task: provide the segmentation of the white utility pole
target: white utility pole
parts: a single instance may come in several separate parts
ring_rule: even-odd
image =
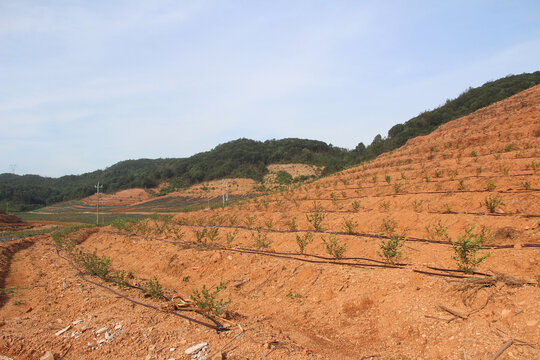
[[[222,179],[221,182],[222,189],[222,193],[223,207],[225,204],[225,202],[228,202],[229,191],[228,186],[228,179]]]
[[[100,189],[102,189],[103,185],[100,185],[98,180],[98,184],[94,186],[96,188],[97,192],[97,207],[96,222],[97,226],[99,223],[99,199]]]

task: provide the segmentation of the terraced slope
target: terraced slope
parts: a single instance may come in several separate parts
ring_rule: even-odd
[[[93,251],[110,257],[113,269],[133,272],[131,283],[140,285],[157,278],[171,301],[147,299],[137,289],[121,289],[107,285],[132,299],[168,310],[159,312],[140,306],[79,278],[67,261],[57,256],[51,241],[36,240],[35,245],[14,255],[4,288],[17,288],[19,293],[0,309],[3,324],[0,339],[0,353],[20,358],[40,357],[48,349],[58,356],[68,353],[67,358],[191,358],[183,352],[191,345],[208,341],[207,350],[198,354],[213,358],[243,359],[248,358],[291,359],[321,358],[380,359],[485,359],[503,350],[499,359],[536,359],[540,357],[540,288],[537,282],[540,275],[540,136],[540,86],[446,124],[430,135],[412,140],[403,147],[366,164],[291,190],[245,201],[223,209],[194,212],[100,229],[77,246],[78,251]],[[215,296],[230,300],[226,319],[215,318],[231,331],[218,332],[169,313],[185,300],[204,286],[212,291],[222,284],[227,286]],[[459,271],[449,239],[456,240],[475,224],[473,232],[486,241],[479,253],[492,255],[476,265],[474,275]],[[380,242],[405,232],[407,238],[400,258],[391,263],[381,256]],[[301,254],[296,238],[305,239],[313,236]],[[192,312],[181,312],[211,324],[209,319]],[[95,332],[105,326],[112,339]],[[55,332],[70,324],[72,328],[56,336]]]

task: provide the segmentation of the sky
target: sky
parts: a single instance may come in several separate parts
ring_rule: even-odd
[[[540,70],[540,1],[457,0],[449,1],[279,1],[236,0],[164,1],[100,1],[0,0],[0,173],[35,174],[52,177],[89,172],[129,159],[183,157],[210,150],[219,144],[243,137],[262,141],[292,137],[321,140],[351,150],[360,142],[368,145],[378,133],[385,137],[390,128],[457,96],[470,86],[475,87],[508,75]]]

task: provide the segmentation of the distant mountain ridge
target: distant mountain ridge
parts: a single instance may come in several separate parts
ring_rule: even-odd
[[[516,75],[511,75],[498,80],[489,82],[477,88],[470,88],[453,100],[447,100],[445,104],[433,110],[424,112],[402,124],[397,124],[390,129],[386,138],[378,134],[367,148],[362,142],[353,150],[336,147],[321,141],[293,138],[277,140],[258,141],[242,138],[219,145],[209,151],[196,154],[188,158],[148,159],[128,160],[117,163],[105,169],[79,175],[70,175],[57,178],[50,178],[33,175],[0,174],[0,208],[4,209],[8,206],[11,211],[26,211],[64,201],[86,197],[95,192],[94,186],[99,180],[103,185],[103,192],[111,192],[132,188],[151,188],[166,180],[173,187],[183,187],[200,182],[222,178],[244,177],[260,181],[267,172],[266,166],[273,163],[301,163],[325,167],[324,174],[332,173],[353,165],[372,159],[381,154],[398,148],[414,137],[428,134],[447,122],[469,114],[481,108],[506,98],[540,83],[540,71]]]

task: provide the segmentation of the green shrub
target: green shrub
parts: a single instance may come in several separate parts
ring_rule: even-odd
[[[343,226],[344,229],[346,233],[350,234],[354,234],[357,226],[358,226],[358,224],[354,219],[350,218],[346,219],[344,219]]]
[[[497,193],[496,195],[489,195],[491,196],[485,198],[484,203],[490,213],[495,213],[498,208],[503,205],[504,205],[504,203]]]
[[[206,228],[201,228],[203,229],[194,229],[193,232],[196,238],[197,242],[202,242],[206,234]]]
[[[467,188],[466,187],[464,183],[465,178],[464,180],[463,178],[458,180],[459,184],[458,185],[458,190],[463,191]]]
[[[334,257],[336,259],[342,259],[347,247],[347,245],[346,244],[340,245],[338,241],[336,234],[329,234],[327,241],[326,239],[325,241],[324,236],[322,239],[325,245],[327,253]]]
[[[440,219],[439,219],[437,224],[431,225],[426,226],[426,230],[428,234],[428,238],[434,240],[440,240],[447,241],[450,239],[448,234],[447,231],[447,227],[443,225]]]
[[[489,191],[493,191],[496,187],[495,181],[491,180],[487,182],[486,186],[486,190]]]
[[[251,235],[252,237],[255,242],[255,247],[258,249],[268,248],[271,242],[272,241],[269,241],[267,237],[269,235],[265,232],[262,232],[260,227],[256,227],[256,232],[252,232]]]
[[[353,211],[357,212],[359,210],[360,206],[360,201],[356,200],[352,202],[352,205]]]
[[[222,314],[226,307],[231,301],[225,301],[222,299],[217,300],[217,297],[220,291],[226,288],[225,283],[221,282],[219,286],[211,293],[204,284],[201,292],[193,290],[190,297],[198,308],[202,311],[209,314],[218,315]]]
[[[416,201],[418,200],[414,199],[412,204],[415,212],[421,212],[424,200]]]
[[[100,258],[97,254],[97,249],[95,249],[93,253],[85,252],[81,252],[75,256],[76,263],[79,263],[88,274],[93,275],[105,280],[108,280],[108,276],[110,271],[110,258],[104,255]]]
[[[293,218],[286,222],[286,224],[291,232],[294,232],[298,230],[298,228],[296,222],[296,217],[293,217]]]
[[[233,242],[236,237],[238,233],[238,229],[234,229],[236,230],[227,233],[226,236],[226,241],[228,247],[232,246]]]
[[[325,214],[323,213],[322,208],[317,202],[314,202],[314,205],[309,214],[306,214],[307,221],[313,226],[315,232],[320,232],[324,230],[322,224],[325,218]]]
[[[381,226],[381,231],[389,236],[395,232],[397,227],[397,221],[393,219],[383,219]]]
[[[299,247],[300,253],[303,254],[304,254],[305,249],[307,246],[308,245],[313,242],[313,234],[310,232],[306,232],[303,237],[302,237],[297,234],[296,235],[296,241]]]
[[[278,184],[287,185],[291,183],[293,179],[291,174],[285,171],[279,171],[276,176],[276,181]]]
[[[110,273],[110,277],[109,280],[114,283],[118,285],[121,288],[125,287],[127,284],[128,279],[134,278],[132,273],[128,273],[127,274],[125,270],[120,271],[113,271],[114,272]]]
[[[389,240],[385,241],[379,236],[380,241],[379,246],[381,251],[377,253],[389,263],[394,263],[400,258],[402,254],[401,249],[407,239],[405,231],[401,235],[395,234],[391,234]]]
[[[481,256],[478,254],[485,242],[486,236],[484,231],[478,234],[474,234],[473,231],[476,225],[473,225],[466,229],[464,234],[458,236],[458,241],[449,240],[456,254],[456,256],[451,257],[456,261],[458,268],[467,273],[473,273],[477,265],[483,261],[491,255],[491,251]]]
[[[156,276],[153,280],[149,280],[147,283],[143,288],[145,292],[155,299],[158,299],[163,296],[162,287],[157,278]]]
[[[219,228],[215,226],[211,226],[211,227],[206,228],[206,237],[212,242],[213,242],[218,238],[219,232]]]

